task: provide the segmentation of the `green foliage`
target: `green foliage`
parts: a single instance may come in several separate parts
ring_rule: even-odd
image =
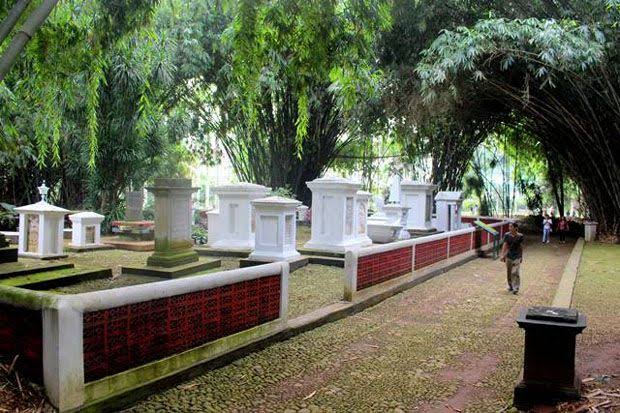
[[[423,53],[423,58],[416,70],[422,82],[422,90],[428,100],[436,97],[436,87],[456,80],[465,74],[475,81],[481,81],[489,77],[489,69],[506,72],[518,65],[528,76],[538,79],[541,87],[554,85],[554,80],[559,72],[582,72],[603,61],[605,37],[600,30],[582,25],[572,20],[540,20],[535,18],[510,20],[504,19],[481,20],[472,28],[461,27],[454,31],[444,31]]]

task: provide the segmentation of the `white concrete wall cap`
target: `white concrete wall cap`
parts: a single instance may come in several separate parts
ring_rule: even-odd
[[[362,184],[359,182],[340,177],[325,177],[321,178],[318,178],[312,181],[306,182],[307,187],[311,189],[323,189],[321,188],[330,189],[340,189],[345,188],[356,191],[360,190]]]
[[[282,274],[289,263],[276,262],[257,266],[213,273],[197,275],[190,277],[143,284],[66,296],[66,299],[71,301],[73,307],[83,311],[94,311],[163,298],[183,294],[210,289],[244,281],[251,280],[277,274]]]
[[[367,191],[360,190],[356,192],[358,199],[362,199],[369,200],[372,195],[371,193]]]

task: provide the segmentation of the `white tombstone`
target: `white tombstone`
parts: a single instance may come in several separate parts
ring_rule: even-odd
[[[361,246],[368,246],[372,244],[372,240],[368,236],[367,224],[368,214],[369,201],[372,196],[370,192],[364,191],[358,191],[356,194],[357,218],[357,226],[356,224],[357,232],[357,236],[359,239]]]
[[[307,215],[309,208],[310,207],[303,205],[299,205],[296,209],[297,221],[304,222],[305,222],[309,219],[307,219]]]
[[[598,223],[593,221],[584,221],[584,237],[585,241],[590,242],[595,240],[596,239],[597,227]]]
[[[214,187],[210,191],[217,196],[219,200],[218,210],[208,213],[208,241],[207,245],[213,248],[228,249],[254,249],[254,233],[255,219],[251,202],[256,199],[265,197],[270,190],[264,186],[248,183],[234,184]]]
[[[72,223],[72,240],[70,246],[76,248],[83,248],[104,246],[100,241],[101,223],[105,216],[92,212],[81,212],[68,216]]]
[[[400,232],[397,239],[409,239],[410,235],[408,231],[405,230],[409,213],[410,208],[403,206],[400,204],[388,204],[383,207],[383,211],[388,220],[389,223],[396,224],[400,225],[402,227]]]
[[[50,204],[46,201],[47,193],[49,189],[43,181],[43,185],[38,189],[41,196],[41,200],[34,204],[15,208],[15,211],[19,213],[19,235],[18,252],[19,256],[44,259],[60,257],[64,257],[63,233],[64,225],[64,216],[71,211]]]
[[[312,206],[311,239],[305,244],[305,248],[323,251],[342,253],[351,248],[361,247],[362,243],[361,239],[358,235],[357,193],[361,186],[361,183],[338,177],[323,177],[307,183],[308,188],[312,191]]]
[[[252,200],[251,203],[254,208],[256,223],[255,240],[254,251],[250,254],[249,259],[272,262],[277,261],[291,260],[300,256],[299,252],[296,249],[296,208],[302,203],[297,200],[275,196],[272,197],[262,198]]]
[[[437,219],[437,229],[446,232],[461,229],[461,206],[463,199],[462,191],[441,191],[435,196]]]
[[[411,231],[430,232],[435,231],[432,220],[433,193],[438,186],[428,183],[413,181],[403,181],[401,184],[401,205],[410,208],[407,220],[406,228]]]
[[[389,199],[388,197],[389,202],[397,204],[401,202],[401,177],[396,174],[392,174],[389,178],[388,182],[389,184]]]

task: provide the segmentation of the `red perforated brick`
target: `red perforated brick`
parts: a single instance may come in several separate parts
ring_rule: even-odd
[[[449,251],[450,257],[463,253],[471,249],[472,236],[468,233],[450,237],[450,246]]]
[[[24,374],[37,383],[42,383],[43,370],[42,363],[42,315],[41,311],[13,307],[8,305],[0,304],[0,355],[6,357],[7,360],[11,360],[17,355],[19,355],[16,366],[20,373]]]
[[[415,250],[415,268],[416,270],[433,264],[440,261],[447,259],[447,254],[448,238],[426,242],[416,245]]]
[[[412,251],[411,246],[399,249],[362,257],[358,259],[357,278],[357,289],[360,290],[371,286],[405,274],[411,271]]]
[[[216,288],[108,309],[84,314],[84,364],[86,381],[91,381],[160,359],[278,318],[280,307],[280,274]]]

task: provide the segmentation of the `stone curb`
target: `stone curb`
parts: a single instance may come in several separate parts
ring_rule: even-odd
[[[568,308],[571,307],[573,294],[576,280],[584,246],[585,242],[583,238],[579,238],[575,244],[568,260],[566,264],[560,281],[554,298],[552,304],[553,307],[564,307]]]

